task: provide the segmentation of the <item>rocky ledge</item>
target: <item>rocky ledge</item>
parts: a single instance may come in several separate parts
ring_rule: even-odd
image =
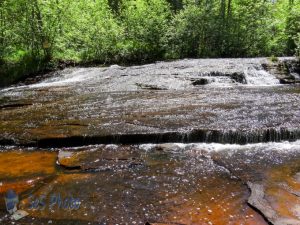
[[[279,84],[279,80],[273,75],[264,70],[262,65],[270,61],[263,59],[218,59],[186,60],[171,62],[161,62],[149,65],[129,67],[112,66],[108,68],[76,68],[63,70],[56,75],[37,84],[8,88],[0,91],[0,144],[8,144],[45,147],[85,145],[89,144],[116,143],[130,144],[135,143],[187,142],[204,142],[237,143],[241,144],[284,140],[293,141],[300,138],[300,113],[299,108],[300,94],[300,87],[296,85],[283,86]],[[283,58],[282,62],[291,62],[294,60]]]

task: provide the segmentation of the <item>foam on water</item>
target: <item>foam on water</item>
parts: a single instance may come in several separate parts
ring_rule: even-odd
[[[103,80],[100,78],[111,78],[115,75],[114,70],[118,71],[118,68],[113,67],[108,69],[111,73],[109,76],[105,77],[107,75],[107,71],[100,68],[80,68],[69,70],[64,71],[58,76],[50,78],[38,83],[27,86],[30,88],[37,88],[44,87],[59,86],[74,85],[78,83],[95,82],[100,82]],[[275,76],[261,69],[250,68],[252,69],[245,69],[243,73],[245,74],[246,84],[237,83],[230,79],[230,77],[223,76],[211,76],[207,79],[210,80],[209,85],[214,87],[219,86],[232,86],[241,85],[260,86],[279,85],[279,80]],[[186,84],[182,82],[177,82],[171,77],[167,77],[163,75],[157,76],[152,75],[148,80],[153,80],[154,86],[157,82],[161,86],[167,89],[178,89],[185,88]],[[145,76],[146,83],[147,83],[146,74]],[[140,75],[143,75],[142,71]],[[130,77],[126,79],[131,79]]]
[[[179,149],[184,150],[190,149],[197,150],[203,150],[208,152],[215,151],[222,151],[245,150],[258,150],[260,149],[266,151],[282,151],[286,152],[291,151],[300,151],[300,140],[298,140],[294,142],[272,142],[264,143],[248,144],[244,145],[234,144],[230,144],[208,143],[191,143],[187,144],[179,143],[169,143],[161,145],[162,146],[168,146],[168,149],[171,149],[175,151]],[[152,144],[141,144],[143,145],[139,145],[139,148],[146,151],[149,151],[155,148],[160,145]]]
[[[75,83],[77,83],[89,80],[94,79],[95,76],[97,76],[97,72],[99,72],[99,68],[88,68],[90,69],[82,68],[76,68],[78,69],[66,70],[63,74],[62,72],[62,76],[59,76],[47,79],[39,83],[29,85],[29,87],[34,88],[44,87],[57,86],[63,86]]]
[[[278,85],[280,84],[279,80],[273,75],[264,70],[260,69],[256,69],[252,68],[254,69],[246,69],[244,72],[247,83],[247,85],[259,86]]]
[[[181,60],[170,62],[162,62],[140,66],[122,67],[117,65],[113,65],[109,67],[77,68],[65,69],[56,73],[51,77],[43,80],[35,84],[8,88],[0,90],[0,92],[5,92],[23,89],[45,88],[59,86],[71,86],[80,89],[87,86],[93,86],[104,92],[117,91],[134,91],[142,89],[167,90],[176,90],[197,89],[204,85],[211,87],[254,86],[272,86],[280,84],[279,80],[272,74],[264,70],[262,65],[270,63],[267,58],[246,58],[240,59],[203,59]]]

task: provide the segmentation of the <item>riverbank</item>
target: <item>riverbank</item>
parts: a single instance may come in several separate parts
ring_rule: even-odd
[[[3,62],[0,65],[0,87],[4,87],[15,84],[22,83],[27,84],[36,82],[46,77],[45,75],[49,74],[51,72],[57,71],[65,68],[80,65],[80,63],[73,61],[67,61],[55,60],[47,61],[42,59],[38,59],[24,58],[23,60],[16,62]]]

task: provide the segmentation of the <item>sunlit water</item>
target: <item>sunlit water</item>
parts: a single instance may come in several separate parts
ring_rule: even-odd
[[[246,203],[251,193],[246,184],[250,182],[262,184],[266,189],[266,197],[272,207],[282,216],[298,218],[292,209],[298,209],[297,197],[284,189],[286,185],[296,193],[300,190],[300,182],[295,177],[299,171],[300,155],[300,131],[299,86],[279,86],[279,80],[261,67],[268,59],[213,59],[185,60],[130,67],[113,66],[105,68],[71,68],[56,73],[51,77],[34,84],[8,88],[0,90],[0,144],[0,193],[4,193],[9,189],[17,190],[21,200],[20,207],[31,214],[21,221],[25,224],[147,224],[266,224],[266,220]],[[76,210],[67,210],[59,207],[49,208],[49,199],[52,194],[75,197],[80,200],[80,208]],[[44,209],[30,209],[32,194],[36,199],[46,195],[46,205]],[[11,224],[6,215],[3,197],[0,202],[0,223]],[[290,205],[285,204],[283,198],[289,198]]]

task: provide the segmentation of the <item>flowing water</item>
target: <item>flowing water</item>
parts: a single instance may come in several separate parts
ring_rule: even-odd
[[[300,224],[300,141],[300,107],[300,85],[281,85],[278,76],[265,69],[270,60],[263,58],[251,59],[196,59],[157,63],[141,66],[123,67],[116,65],[100,68],[71,68],[56,72],[35,83],[0,89],[0,192],[3,196],[10,188],[17,192],[21,201],[19,207],[30,214],[15,224],[220,224]],[[0,198],[0,224],[12,224],[5,210],[4,198]],[[281,62],[293,58],[279,58]]]

